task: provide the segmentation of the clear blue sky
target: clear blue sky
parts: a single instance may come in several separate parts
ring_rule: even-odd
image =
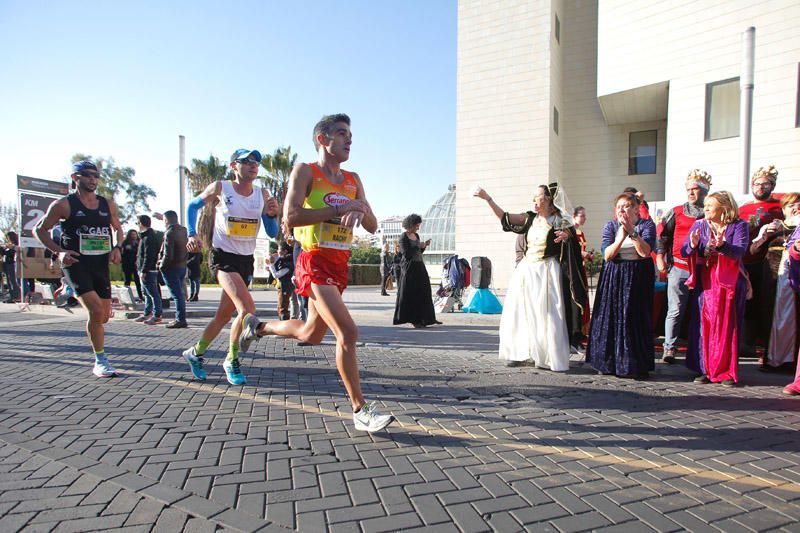
[[[316,158],[310,132],[321,115],[343,111],[351,116],[354,138],[351,158],[345,168],[357,171],[364,181],[368,199],[379,217],[424,211],[455,182],[456,0],[348,1],[285,0],[239,1],[41,2],[0,0],[0,65],[4,80],[0,87],[0,199],[5,203],[16,202],[16,174],[58,180],[68,177],[70,156],[77,152],[113,157],[119,165],[134,167],[138,179],[158,192],[150,207],[159,211],[178,207],[178,134],[186,135],[187,161],[213,154],[226,160],[235,148],[246,147],[268,152],[289,144],[305,162]]]

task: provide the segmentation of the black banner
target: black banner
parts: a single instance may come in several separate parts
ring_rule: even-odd
[[[18,185],[18,189],[20,192],[25,191],[36,192],[59,196],[66,196],[69,192],[69,184],[67,183],[53,181],[17,175]]]

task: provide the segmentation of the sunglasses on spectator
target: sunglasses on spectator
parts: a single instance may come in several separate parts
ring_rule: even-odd
[[[770,182],[756,182],[758,183],[753,183],[753,187],[756,188],[762,188],[771,187],[774,185]]]

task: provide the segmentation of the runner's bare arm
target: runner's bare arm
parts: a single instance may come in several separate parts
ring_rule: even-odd
[[[221,191],[222,185],[221,181],[215,181],[207,186],[205,190],[198,196],[203,199],[204,205],[214,205],[218,202],[218,198]]]
[[[53,227],[62,220],[67,219],[70,215],[70,209],[68,201],[65,197],[50,204],[45,216],[38,222],[34,230],[34,233],[37,239],[41,243],[48,249],[55,253],[60,253],[63,251],[58,243],[53,240],[50,233]]]
[[[112,200],[108,199],[110,218],[110,225],[116,234],[116,240],[117,246],[113,248],[109,258],[112,264],[119,264],[121,261],[121,247],[124,240],[124,232],[118,216],[118,205]]]
[[[268,216],[273,217],[277,216],[280,211],[280,205],[276,199],[264,188],[262,188],[262,195],[264,199],[264,208],[262,213]]]
[[[370,233],[375,233],[378,228],[377,220],[366,198],[364,187],[360,178],[356,173],[352,173],[358,183],[357,199],[363,202],[366,208],[363,216],[360,221],[361,226]]]
[[[306,197],[311,193],[312,177],[311,169],[307,164],[301,163],[295,166],[290,177],[289,186],[284,206],[284,218],[288,226],[294,228],[318,223],[342,216],[349,212],[354,211],[364,212],[367,207],[361,200],[354,200],[340,206],[317,209],[307,209],[302,207]]]

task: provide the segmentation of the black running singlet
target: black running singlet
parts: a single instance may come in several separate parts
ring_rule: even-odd
[[[75,193],[67,195],[70,209],[70,217],[61,222],[62,233],[61,238],[61,247],[66,250],[76,251],[83,255],[91,255],[95,256],[108,254],[112,250],[111,221],[109,206],[107,200],[101,196],[97,196],[98,202],[98,209],[90,209],[83,205]]]

